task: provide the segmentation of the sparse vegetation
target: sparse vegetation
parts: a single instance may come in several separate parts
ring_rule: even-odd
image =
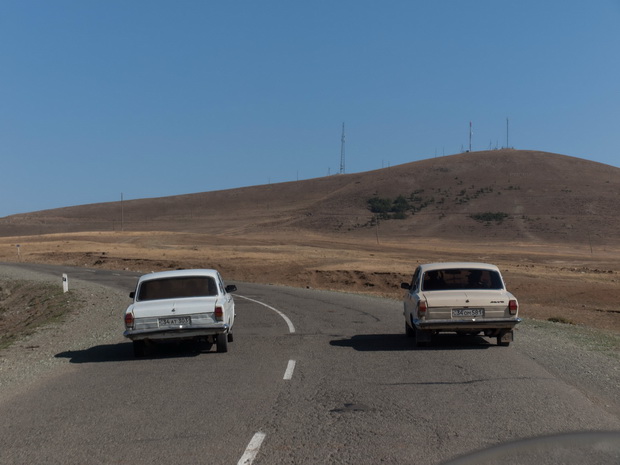
[[[403,213],[408,210],[410,206],[407,200],[404,196],[400,195],[393,201],[392,205],[392,209],[391,211],[395,213]]]
[[[381,214],[385,214],[391,212],[391,207],[392,201],[388,198],[382,198],[375,196],[367,201],[370,211],[374,213]]]
[[[375,218],[380,220],[393,219],[406,219],[409,211],[412,214],[425,208],[430,204],[434,202],[434,197],[426,199],[421,196],[422,190],[413,191],[408,198],[401,194],[394,199],[388,198],[383,198],[376,195],[367,201],[368,207],[371,212],[375,214]]]
[[[564,324],[574,325],[574,322],[573,322],[569,319],[562,317],[549,317],[547,321]]]
[[[456,194],[451,193],[451,187],[441,188],[437,188],[433,191],[440,195],[439,200],[436,200],[434,196],[427,197],[423,197],[424,189],[419,189],[413,192],[408,196],[400,195],[393,199],[388,197],[380,197],[377,195],[367,200],[367,204],[370,211],[375,214],[375,220],[399,219],[404,219],[434,204],[436,210],[444,209],[449,196],[453,198],[454,203],[458,205],[465,204],[483,195],[494,193],[494,189],[491,186],[479,188],[472,184],[469,188],[460,189]],[[473,215],[474,219],[485,222],[489,222],[493,221],[500,223],[509,215],[501,213],[484,213],[477,215]],[[456,177],[455,179],[460,186],[463,182]]]
[[[503,220],[509,217],[508,213],[500,212],[483,212],[485,213],[473,214],[469,216],[476,221],[487,223],[495,222],[497,224],[502,224]]]
[[[65,294],[60,286],[22,281],[1,281],[0,286],[0,349],[8,347],[19,337],[30,334],[37,328],[48,324],[52,324],[62,321],[64,315],[75,307],[75,297],[71,291]]]

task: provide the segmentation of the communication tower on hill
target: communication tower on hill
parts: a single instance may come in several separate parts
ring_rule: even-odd
[[[506,148],[509,148],[509,120],[510,119],[506,118]]]
[[[342,126],[341,147],[340,171],[340,175],[345,173],[345,125],[343,121]]]

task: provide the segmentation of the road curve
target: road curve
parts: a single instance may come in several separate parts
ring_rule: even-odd
[[[526,324],[510,348],[498,347],[486,339],[441,335],[431,348],[414,349],[404,335],[402,308],[398,301],[342,293],[242,283],[237,283],[235,338],[227,354],[196,353],[170,346],[145,359],[134,360],[130,344],[123,339],[120,307],[118,338],[82,351],[62,354],[69,363],[0,404],[0,463],[93,464],[141,464],[164,463],[219,464],[252,463],[258,464],[393,463],[437,464],[469,452],[518,439],[563,432],[611,430],[620,431],[619,405],[607,396],[603,402],[539,364],[530,354],[536,342]],[[35,271],[55,274],[68,273],[71,280],[98,282],[114,293],[129,293],[138,275],[130,273],[28,265]],[[521,339],[529,341],[527,351],[519,347]],[[261,441],[255,448],[250,445],[258,433]],[[294,325],[294,333],[284,317]],[[551,350],[541,343],[540,350]]]

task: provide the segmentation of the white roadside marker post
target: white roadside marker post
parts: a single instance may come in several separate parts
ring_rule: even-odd
[[[63,288],[63,293],[67,293],[68,291],[68,278],[67,274],[63,274],[62,276]]]

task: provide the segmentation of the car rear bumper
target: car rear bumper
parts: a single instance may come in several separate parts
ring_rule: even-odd
[[[514,319],[499,319],[471,320],[413,320],[414,326],[419,330],[453,331],[457,331],[462,330],[467,331],[474,330],[497,329],[511,329],[521,322],[520,318]]]
[[[149,339],[156,340],[166,340],[183,339],[216,335],[222,333],[228,333],[231,329],[228,324],[217,324],[219,325],[199,326],[193,326],[174,328],[152,328],[140,330],[127,330],[122,334],[133,341]]]

